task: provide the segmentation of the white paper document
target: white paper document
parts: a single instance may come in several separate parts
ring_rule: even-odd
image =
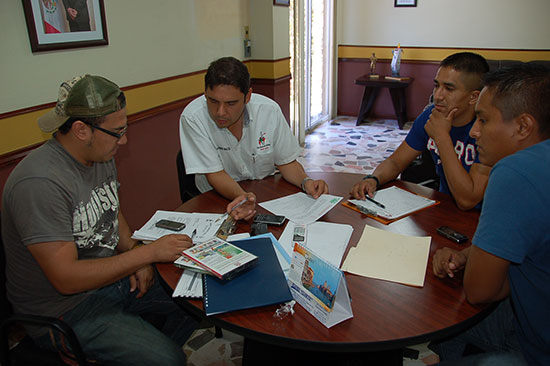
[[[334,266],[339,268],[344,254],[352,234],[353,230],[352,225],[323,222],[319,221],[306,225],[304,241],[298,243],[308,248],[327,261]],[[279,239],[279,242],[290,257],[293,255],[295,239],[294,236],[294,228],[299,224],[289,221]]]
[[[375,194],[374,200],[384,206],[384,208],[371,201],[367,200],[358,200],[354,199],[349,201],[356,205],[365,209],[370,212],[386,219],[396,219],[436,203],[435,201],[394,186],[388,188],[377,191]]]
[[[172,297],[178,297],[199,298],[203,296],[202,274],[192,271],[188,270],[184,270],[175,288]]]
[[[417,237],[398,234],[366,225],[360,240],[355,248],[351,248],[342,266],[342,270],[358,275],[421,287],[424,285],[425,276],[432,237]]]
[[[314,222],[324,215],[339,203],[342,199],[342,197],[326,194],[321,195],[320,197],[316,199],[302,192],[294,194],[269,201],[259,203],[260,206],[276,215],[282,215],[286,217],[291,221],[301,224],[309,224]]]
[[[223,222],[222,220],[217,220],[223,215],[219,214],[191,213],[167,211],[158,210],[144,226],[133,233],[132,238],[140,240],[146,240],[153,241],[165,235],[177,233],[180,234],[185,234],[191,237],[195,231],[195,234],[192,241],[196,242],[205,241],[214,237],[217,231]],[[177,232],[168,229],[156,228],[155,223],[162,219],[166,219],[183,223],[187,226],[182,230]]]

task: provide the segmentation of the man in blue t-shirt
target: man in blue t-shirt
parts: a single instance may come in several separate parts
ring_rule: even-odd
[[[478,226],[470,247],[461,251],[445,248],[436,251],[433,260],[433,271],[439,277],[454,277],[455,272],[465,269],[463,284],[467,300],[472,303],[501,302],[490,315],[474,327],[455,337],[436,344],[432,347],[440,356],[443,365],[485,364],[506,365],[550,365],[550,317],[547,312],[550,307],[550,232],[547,227],[550,220],[550,191],[547,186],[550,179],[550,109],[547,104],[550,99],[550,70],[538,65],[522,64],[488,73],[476,106],[477,119],[469,134],[477,140],[479,158],[482,163],[492,167]],[[465,347],[469,342],[486,352],[461,359]]]
[[[475,120],[474,107],[481,89],[481,76],[490,69],[483,56],[469,52],[461,52],[449,56],[442,61],[434,79],[434,104],[419,115],[405,140],[390,157],[381,163],[375,170],[353,186],[350,194],[356,199],[365,199],[365,193],[372,197],[379,186],[397,178],[400,173],[425,149],[429,150],[435,163],[437,174],[440,178],[440,191],[452,195],[460,209],[467,210],[473,208],[482,200],[488,178],[490,168],[480,163],[476,157],[475,140],[468,135]]]

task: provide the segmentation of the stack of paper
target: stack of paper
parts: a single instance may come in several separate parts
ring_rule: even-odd
[[[294,194],[269,201],[259,203],[260,206],[277,215],[285,216],[291,221],[301,224],[309,224],[315,222],[338,204],[342,199],[342,197],[326,194],[321,195],[320,197],[316,199],[302,192]]]
[[[220,217],[224,215],[218,214],[190,213],[180,212],[164,211],[158,210],[144,226],[133,233],[132,238],[139,240],[152,241],[156,240],[165,235],[177,233],[180,234],[185,234],[189,236],[193,236],[194,241],[198,242],[210,239],[215,236],[217,231],[223,222]],[[185,228],[177,232],[170,230],[156,227],[155,223],[162,219],[166,219],[178,222],[185,223]]]
[[[203,288],[202,275],[198,272],[188,270],[184,270],[173,293],[173,297],[201,298],[203,295]]]
[[[424,208],[437,204],[438,202],[394,186],[377,191],[373,200],[360,200],[354,199],[348,201],[363,209],[365,213],[391,220],[397,219]]]
[[[306,226],[305,239],[303,243],[299,243],[314,252],[334,266],[339,268],[344,254],[352,234],[353,230],[352,225],[322,222],[318,221]],[[294,248],[293,232],[297,224],[293,222],[289,222],[285,228],[284,232],[280,236],[279,241],[290,258],[293,254]]]
[[[431,241],[431,237],[417,237],[402,235],[379,229],[366,225],[360,240],[356,247],[350,249],[342,267],[345,271],[363,276],[422,287],[424,282]]]

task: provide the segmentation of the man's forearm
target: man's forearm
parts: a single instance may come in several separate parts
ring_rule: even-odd
[[[241,195],[246,193],[239,184],[224,171],[223,170],[218,172],[206,174],[207,182],[212,186],[214,190],[227,199],[232,200]]]
[[[298,161],[294,160],[293,162],[283,165],[277,166],[282,175],[285,180],[294,185],[301,188],[301,184],[307,176],[302,165]]]
[[[437,145],[445,176],[449,189],[459,208],[467,210],[472,208],[481,201],[483,193],[476,191],[475,183],[470,174],[466,171],[458,157],[451,143],[450,136],[448,141],[435,142]]]
[[[400,168],[395,162],[388,158],[378,165],[372,174],[378,178],[380,186],[396,179],[401,172]]]
[[[152,246],[146,246],[109,257],[79,260],[75,242],[46,242],[28,246],[28,248],[39,264],[53,286],[62,294],[74,294],[102,287],[133,273],[138,269],[156,260]]]
[[[119,209],[118,219],[119,231],[119,242],[117,246],[117,251],[120,253],[127,251],[131,249],[136,245],[137,241],[131,238],[132,232],[124,217],[120,208]]]

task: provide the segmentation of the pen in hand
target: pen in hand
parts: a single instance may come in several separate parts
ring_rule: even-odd
[[[367,200],[371,202],[384,209],[385,209],[385,205],[384,205],[381,203],[375,200],[367,195],[365,195],[366,200]]]
[[[233,207],[231,209],[229,213],[227,212],[223,214],[220,218],[216,220],[216,222],[223,219],[224,220],[236,209],[241,206],[248,201],[248,197],[245,197],[243,200],[238,203]]]
[[[197,233],[197,229],[195,228],[192,233],[191,236],[191,237],[192,242]]]

